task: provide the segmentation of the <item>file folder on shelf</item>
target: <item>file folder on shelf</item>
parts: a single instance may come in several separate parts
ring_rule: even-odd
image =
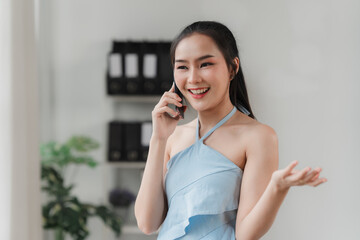
[[[146,161],[149,147],[149,144],[152,132],[152,124],[150,121],[140,122],[131,122],[113,121],[109,123],[108,134],[108,161],[112,162],[127,161]]]
[[[157,52],[157,43],[153,42],[144,42],[141,49],[142,51],[142,72],[141,77],[142,75],[143,93],[146,94],[152,95],[159,94],[160,92],[160,83],[158,74],[159,72],[159,60]]]
[[[113,121],[109,123],[108,132],[108,161],[112,162],[116,162],[125,160],[124,147],[124,137],[123,124],[117,121]]]
[[[107,72],[106,76],[107,80],[107,93],[110,95],[160,95],[165,91],[169,90],[173,81],[173,73],[169,55],[171,42],[152,42],[146,41],[142,42],[128,41],[113,41],[112,51],[108,54],[107,67]]]

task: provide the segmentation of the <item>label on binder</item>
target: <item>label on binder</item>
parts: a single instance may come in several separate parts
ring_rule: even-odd
[[[149,146],[152,133],[152,123],[150,122],[143,122],[141,126],[141,145],[144,146]]]
[[[138,55],[136,54],[126,54],[125,57],[125,74],[126,78],[134,78],[138,77],[139,73],[138,72]]]
[[[111,78],[118,78],[122,76],[122,63],[121,54],[117,53],[112,53],[109,58],[109,74]]]
[[[144,77],[149,78],[155,78],[157,74],[157,56],[154,54],[145,54],[144,56],[144,60],[143,71]]]

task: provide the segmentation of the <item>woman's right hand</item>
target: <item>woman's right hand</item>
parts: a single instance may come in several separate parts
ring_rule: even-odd
[[[290,187],[295,186],[300,186],[307,185],[315,187],[327,181],[327,178],[319,178],[322,169],[318,167],[312,170],[310,167],[307,167],[302,170],[297,170],[293,168],[298,164],[298,161],[294,161],[283,169],[280,169],[274,172],[271,179],[275,184],[277,190],[282,191],[287,191]]]
[[[173,104],[179,107],[182,107],[181,101],[182,99],[175,92],[175,88],[174,83],[170,90],[164,93],[161,98],[159,102],[155,106],[152,112],[152,119],[153,131],[152,136],[159,139],[166,139],[173,133],[178,122],[181,118],[178,112],[170,108],[167,104]]]

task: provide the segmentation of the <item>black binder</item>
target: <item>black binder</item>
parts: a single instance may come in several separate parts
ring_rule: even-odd
[[[146,161],[147,159],[149,149],[149,145],[152,133],[152,123],[151,121],[141,122],[141,160]]]
[[[125,94],[135,95],[139,95],[142,94],[141,81],[140,73],[142,61],[140,61],[141,53],[140,49],[141,45],[139,42],[135,42],[129,41],[125,43],[124,53],[125,81]]]
[[[124,47],[125,47],[123,42],[113,41],[112,51],[108,54],[107,61],[107,72],[106,76],[107,80],[107,93],[110,95],[115,95],[124,94],[126,89],[125,88],[124,63]]]
[[[160,69],[159,67],[160,90],[159,94],[161,94],[166,91],[168,91],[171,87],[173,80],[173,71],[171,63],[170,55],[170,51],[171,43],[169,42],[159,42],[158,47],[159,65]]]
[[[124,143],[124,136],[123,123],[122,123],[118,121],[113,121],[109,123],[108,132],[108,160],[111,162],[116,162],[120,161],[125,160]]]
[[[125,148],[126,160],[129,161],[137,161],[142,160],[140,144],[141,138],[141,127],[140,123],[136,122],[129,122],[125,124],[124,123],[125,129]]]
[[[155,42],[143,42],[141,45],[142,70],[141,72],[143,91],[144,94],[149,95],[154,95],[159,93],[160,91],[159,70],[159,58],[157,54],[157,43]]]

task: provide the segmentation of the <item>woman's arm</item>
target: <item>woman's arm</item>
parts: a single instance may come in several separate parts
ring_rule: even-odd
[[[149,151],[141,184],[135,203],[134,211],[139,229],[146,234],[150,234],[158,229],[164,220],[167,213],[167,201],[163,183],[163,179],[164,163],[170,158],[167,150],[169,147],[169,139],[175,129],[177,124],[180,119],[179,114],[172,109],[168,107],[168,104],[173,104],[179,107],[182,107],[181,99],[174,91],[174,84],[169,92],[165,92],[159,102],[154,108],[152,112],[152,119],[153,131],[149,147]]]
[[[287,193],[291,186],[308,184],[309,185],[316,186],[327,180],[319,178],[320,167],[310,172],[310,168],[306,168],[300,171],[293,170],[297,162],[293,161],[286,169],[276,170],[278,167],[278,142],[276,134],[273,129],[265,125],[262,125],[251,134],[250,141],[251,143],[247,150],[247,161],[243,177],[236,227],[236,240],[256,240],[263,236],[270,228],[273,223],[277,213]]]
[[[241,191],[238,212],[236,222],[236,240],[253,240],[258,239],[265,234],[271,225],[277,211],[276,206],[281,204],[282,200],[286,194],[279,195],[274,193],[268,184],[274,171],[278,170],[278,140],[275,131],[268,126],[260,124],[254,127],[248,135],[248,144],[246,148],[246,164],[244,170],[241,187]]]
[[[156,231],[162,223],[167,213],[167,202],[165,192],[164,192],[162,180],[163,176],[163,166],[166,144],[166,140],[160,140],[152,138],[150,142],[148,157],[141,184],[134,207],[135,215],[139,229],[146,234],[150,234]]]

